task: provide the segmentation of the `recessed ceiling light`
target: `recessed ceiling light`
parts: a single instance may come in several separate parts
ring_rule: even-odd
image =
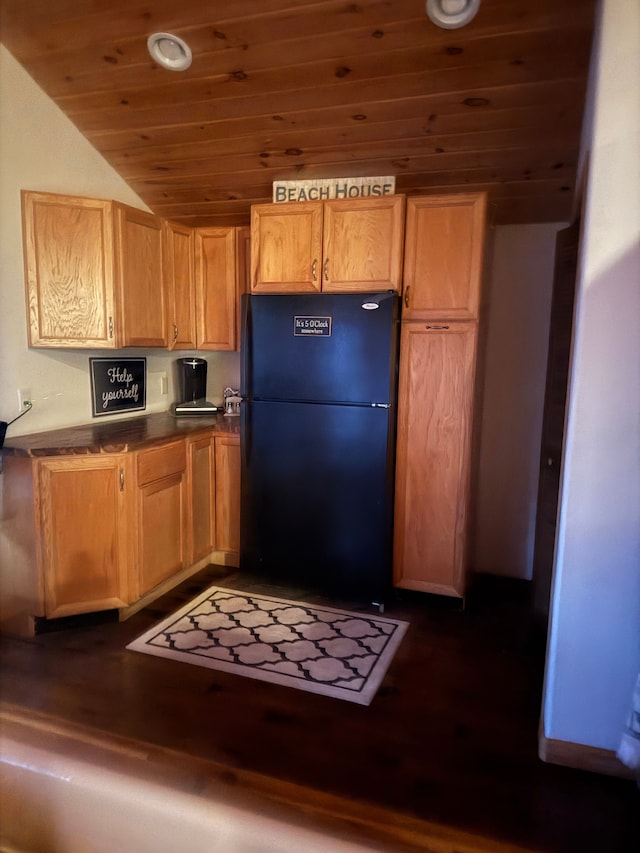
[[[175,35],[161,32],[152,34],[147,41],[147,47],[152,58],[163,67],[169,70],[178,71],[186,70],[191,65],[192,59],[192,54],[190,48],[182,39]]]
[[[480,0],[426,0],[426,10],[427,14],[433,23],[440,27],[447,29],[456,29],[464,26],[474,18],[479,8]]]

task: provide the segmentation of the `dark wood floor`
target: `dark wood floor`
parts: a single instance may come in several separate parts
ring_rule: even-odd
[[[462,610],[454,601],[410,593],[398,595],[385,614],[410,621],[410,627],[373,703],[367,707],[124,650],[128,642],[211,584],[274,593],[286,598],[322,601],[307,590],[265,585],[217,567],[210,567],[122,624],[105,618],[77,620],[29,640],[3,639],[1,645],[2,701],[108,736],[128,738],[226,766],[230,773],[248,771],[395,812],[400,816],[432,821],[487,840],[487,851],[503,842],[529,850],[559,853],[623,853],[638,850],[640,801],[635,783],[546,764],[536,757],[544,657],[544,638],[530,617],[529,584],[505,579],[477,578]],[[325,602],[354,609],[353,602]]]

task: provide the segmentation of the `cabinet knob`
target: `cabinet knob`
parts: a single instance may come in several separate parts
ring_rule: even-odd
[[[404,300],[405,308],[409,309],[409,297],[410,285],[406,287],[404,294]]]
[[[424,327],[427,330],[447,330],[449,329],[449,325],[428,325]]]
[[[317,282],[317,259],[314,259],[312,263],[311,273],[313,282]]]
[[[123,468],[120,468],[119,473],[119,480],[120,492],[124,491],[124,487],[125,481],[124,472]]]
[[[174,342],[177,341],[178,335],[178,328],[176,324],[173,324],[173,340]]]
[[[329,258],[325,259],[323,270],[324,274],[324,280],[328,282],[329,278],[328,272]]]
[[[113,338],[114,328],[113,321],[113,317],[109,315],[108,322],[108,326],[109,338]]]

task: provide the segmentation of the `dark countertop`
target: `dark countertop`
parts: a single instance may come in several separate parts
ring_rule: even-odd
[[[105,421],[29,434],[6,439],[1,453],[5,456],[26,456],[35,457],[126,452],[165,442],[172,439],[209,431],[222,434],[240,434],[239,416],[226,416],[222,413],[213,415],[176,417],[167,412],[141,416],[109,423]]]

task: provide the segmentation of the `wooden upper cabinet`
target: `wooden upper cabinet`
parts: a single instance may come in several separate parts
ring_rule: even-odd
[[[153,214],[114,202],[116,217],[116,251],[120,325],[118,338],[121,346],[167,347],[167,335],[162,262],[162,220]]]
[[[22,191],[26,288],[29,318],[29,344],[35,347],[111,348],[130,346],[167,346],[162,259],[161,219],[151,214],[116,202],[45,193]]]
[[[163,265],[167,318],[168,345],[170,349],[184,350],[196,348],[195,258],[195,237],[193,228],[166,220],[163,224]]]
[[[399,195],[363,199],[340,199],[325,201],[257,205],[252,207],[251,233],[252,239],[251,292],[345,292],[399,290],[401,282],[405,196]]]
[[[111,202],[53,194],[22,191],[22,206],[29,345],[35,347],[113,348],[117,346],[113,261],[113,226]]]
[[[411,197],[407,201],[403,285],[403,320],[455,319],[459,320],[478,319],[486,224],[486,193],[470,193]]]
[[[244,293],[250,292],[251,286],[250,280],[251,272],[251,231],[250,226],[241,226],[237,228],[236,250],[237,266],[236,271],[238,286],[238,291],[236,305],[236,349],[240,349],[242,316],[241,315],[241,298]]]
[[[250,236],[250,227],[216,227],[195,229],[172,222],[163,222],[163,253],[169,349],[237,350],[239,346],[240,334],[240,295],[248,289],[248,251]]]
[[[300,202],[294,203],[253,205],[251,211],[251,291],[255,293],[281,292],[319,292],[321,287],[323,202]]]
[[[114,201],[23,191],[23,226],[29,345],[35,347],[113,348],[136,347],[177,349],[235,350],[239,347],[240,295],[248,289],[248,253],[250,245],[250,228],[191,228],[162,219],[150,213]]]
[[[231,227],[196,228],[195,237],[197,326],[197,343],[199,349],[212,350],[235,350],[237,346],[236,333],[239,304],[237,269],[236,229]]]
[[[405,195],[391,195],[377,198],[345,200],[331,200],[324,203],[322,286],[323,292],[339,292],[400,290],[401,281],[405,202]]]

